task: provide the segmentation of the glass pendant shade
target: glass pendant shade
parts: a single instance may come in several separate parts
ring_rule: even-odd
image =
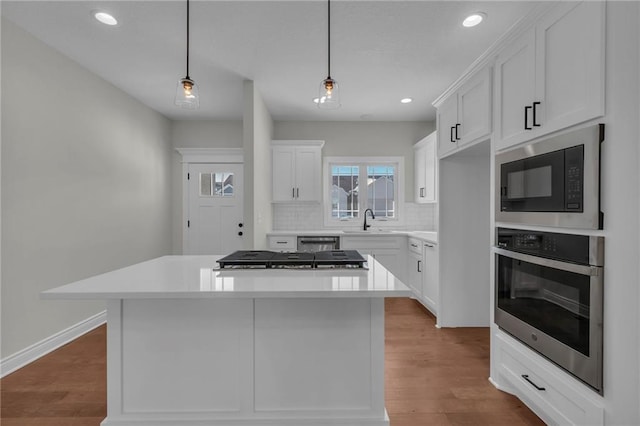
[[[193,80],[187,78],[183,78],[178,81],[176,91],[175,101],[175,105],[183,108],[190,109],[195,109],[199,108],[199,94],[198,87]]]
[[[317,104],[318,108],[323,109],[336,109],[341,106],[340,101],[340,92],[338,84],[336,80],[332,80],[330,76],[324,80],[320,83],[319,94],[317,100]]]

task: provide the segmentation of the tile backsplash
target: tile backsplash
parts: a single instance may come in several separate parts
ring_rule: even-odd
[[[321,230],[325,228],[323,218],[322,205],[318,204],[273,204],[273,231]],[[436,227],[437,204],[428,204],[404,203],[404,224],[397,227],[398,230],[434,231]]]

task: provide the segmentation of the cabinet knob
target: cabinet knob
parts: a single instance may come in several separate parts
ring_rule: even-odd
[[[238,236],[243,236],[243,232],[241,231],[239,231],[238,234]]]
[[[243,227],[243,223],[238,223],[238,227],[241,228]]]

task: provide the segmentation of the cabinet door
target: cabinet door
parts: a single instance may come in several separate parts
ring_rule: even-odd
[[[458,147],[465,145],[490,134],[491,128],[491,94],[490,90],[491,86],[491,68],[487,67],[461,86],[458,92],[458,121],[459,125],[458,130]]]
[[[455,127],[457,123],[458,103],[457,94],[454,94],[444,102],[441,105],[437,112],[438,134],[438,155],[441,157],[456,149],[457,147],[457,142],[455,132]]]
[[[407,268],[407,285],[412,289],[416,296],[421,297],[422,295],[422,272],[424,268],[422,256],[411,252],[407,258],[408,263]]]
[[[540,134],[547,133],[604,115],[604,68],[605,64],[604,43],[605,2],[595,2],[585,1],[580,3],[562,2],[541,19],[536,28],[536,101],[540,101],[536,113]]]
[[[436,151],[437,143],[437,134],[434,132],[433,136],[428,139],[425,146],[424,161],[425,161],[424,182],[425,191],[424,192],[424,202],[437,202],[437,175],[438,159]]]
[[[286,146],[277,146],[272,148],[272,174],[273,178],[272,183],[273,202],[293,201],[295,197],[295,148]]]
[[[439,292],[438,267],[438,258],[437,245],[425,242],[423,255],[424,265],[422,275],[422,293],[423,299],[431,312],[437,316]]]
[[[524,34],[501,52],[496,61],[496,106],[495,116],[496,120],[494,136],[496,141],[496,149],[502,149],[516,144],[527,139],[532,131],[525,128],[532,127],[532,111],[528,110],[528,119],[525,124],[525,107],[533,105],[535,93],[535,29],[531,29]]]
[[[316,147],[297,147],[295,153],[295,173],[296,201],[315,201],[320,202],[321,198],[321,168],[320,149]]]
[[[414,199],[416,203],[424,203],[426,199],[426,170],[427,166],[426,162],[427,158],[426,146],[424,145],[414,149],[414,171],[415,175],[414,194]]]

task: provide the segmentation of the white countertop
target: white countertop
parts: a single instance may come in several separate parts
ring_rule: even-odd
[[[330,298],[353,297],[369,298],[390,297],[410,297],[412,291],[369,255],[367,270],[350,269],[296,270],[277,269],[231,270],[215,270],[218,266],[216,260],[223,256],[164,256],[42,292],[42,297],[46,299],[128,299],[205,298]]]
[[[327,236],[339,236],[343,237],[354,236],[407,236],[417,238],[437,244],[437,232],[433,231],[394,230],[387,230],[371,229],[366,231],[362,230],[308,230],[286,231],[273,231],[266,234],[269,236],[314,236],[318,235]]]

